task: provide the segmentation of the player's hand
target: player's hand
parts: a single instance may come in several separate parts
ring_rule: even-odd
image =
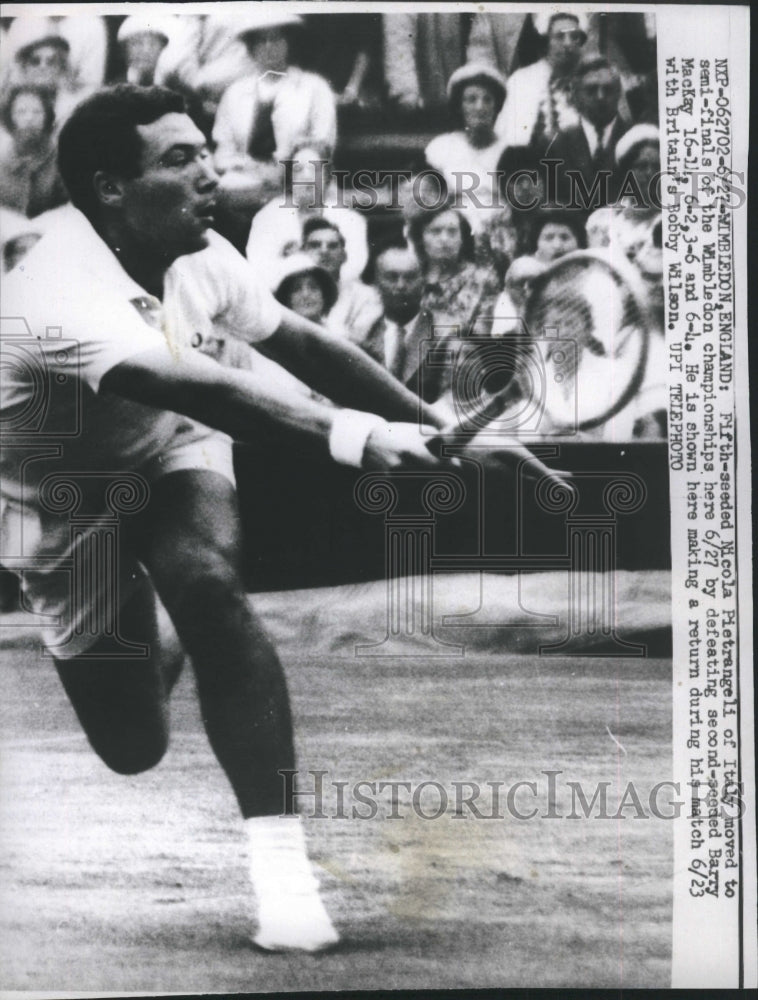
[[[380,425],[373,430],[367,439],[363,454],[362,468],[372,471],[386,471],[403,468],[420,469],[437,469],[444,463],[432,454],[428,448],[428,442],[435,433],[435,428],[411,423],[393,422]]]

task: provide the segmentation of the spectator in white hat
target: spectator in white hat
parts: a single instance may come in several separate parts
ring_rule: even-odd
[[[17,85],[30,85],[45,88],[54,95],[56,131],[60,128],[75,106],[89,94],[92,88],[80,85],[75,81],[70,62],[70,43],[59,31],[57,23],[50,18],[17,17],[10,27],[6,41],[8,51],[14,53],[13,71],[10,79]]]
[[[108,41],[105,21],[103,16],[77,13],[69,16],[50,15],[46,17],[24,16],[13,18],[7,31],[2,37],[3,70],[1,75],[3,89],[23,81],[15,61],[18,50],[28,44],[30,36],[41,37],[47,35],[63,39],[68,44],[67,67],[67,85],[71,90],[90,92],[104,83]]]
[[[295,253],[285,258],[280,262],[279,271],[273,287],[274,297],[283,305],[299,315],[313,322],[324,325],[328,314],[337,300],[337,286],[330,273],[306,253]]]
[[[508,80],[508,97],[496,128],[508,146],[532,146],[541,154],[559,130],[578,123],[578,115],[572,101],[573,76],[587,37],[587,15],[571,12],[557,12],[552,8],[533,16],[535,27],[546,38],[547,50],[545,57],[530,65],[515,71]]]
[[[483,226],[485,214],[498,208],[496,168],[505,146],[505,141],[495,133],[495,123],[505,101],[506,87],[505,80],[495,68],[481,63],[471,63],[461,67],[452,74],[447,86],[449,109],[455,130],[438,136],[430,142],[425,151],[426,162],[444,177],[450,194],[466,216],[475,235]]]
[[[125,80],[129,82],[145,86],[152,85],[155,81],[159,60],[171,37],[171,26],[168,17],[129,16],[122,22],[117,35],[117,40],[124,52],[126,67]]]
[[[218,200],[225,235],[244,252],[252,217],[259,208],[281,192],[281,162],[290,158],[298,144],[308,142],[333,149],[336,139],[336,100],[328,84],[322,77],[291,64],[292,33],[301,27],[301,17],[257,6],[238,22],[238,35],[246,45],[253,68],[249,74],[231,85],[221,98],[212,133],[215,146],[215,166],[221,177]]]
[[[246,77],[231,85],[222,97],[213,130],[213,137],[216,144],[216,167],[221,173],[240,172],[254,178],[261,173],[262,168],[273,167],[291,155],[297,143],[306,140],[333,148],[336,140],[336,109],[334,96],[327,82],[316,74],[306,72],[290,62],[290,34],[301,25],[301,17],[260,9],[248,15],[239,23],[238,34],[246,46],[254,68]],[[278,167],[275,174],[278,183]]]
[[[644,123],[633,126],[616,144],[615,153],[621,196],[615,204],[595,211],[587,221],[587,232],[590,248],[611,248],[612,252],[622,252],[638,269],[645,280],[662,287],[660,272],[660,234],[661,216],[659,184],[660,178],[660,161],[659,130],[655,125]],[[656,298],[656,289],[650,286],[651,301]]]
[[[252,68],[247,50],[236,33],[240,15],[236,10],[230,13],[204,14],[200,15],[183,13],[173,17],[173,26],[169,43],[161,54],[156,71],[156,83],[170,87],[181,92],[194,108],[199,109],[203,127],[209,134],[222,95],[231,84],[250,73]]]
[[[331,149],[305,141],[293,150],[291,160],[280,171],[280,185],[276,193],[254,216],[246,247],[246,257],[260,274],[265,275],[277,266],[277,260],[301,246],[305,226],[311,218],[323,218],[337,226],[344,241],[345,258],[342,276],[344,280],[358,279],[368,260],[367,225],[363,215],[344,204],[331,175]]]

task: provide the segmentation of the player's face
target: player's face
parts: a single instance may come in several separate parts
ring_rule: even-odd
[[[460,259],[463,244],[460,219],[454,211],[446,211],[437,216],[424,230],[422,238],[425,253],[431,263],[440,264],[457,263]]]
[[[137,242],[147,245],[172,258],[200,250],[207,246],[207,232],[213,223],[216,191],[218,180],[203,135],[185,114],[169,113],[149,125],[136,126],[142,141],[142,174],[137,178],[121,182],[124,193],[121,205],[124,223],[135,236]]]
[[[538,236],[536,257],[543,263],[549,263],[578,248],[578,242],[572,230],[567,226],[555,223],[547,223]]]
[[[461,110],[465,130],[480,130],[491,129],[494,125],[496,114],[496,107],[494,95],[487,87],[476,84],[471,84],[465,87],[461,99]]]

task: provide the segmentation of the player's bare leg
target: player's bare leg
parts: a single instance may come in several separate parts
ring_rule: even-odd
[[[87,657],[56,661],[56,668],[76,714],[92,746],[104,762],[117,773],[134,774],[149,769],[160,761],[169,743],[166,704],[169,693],[179,675],[184,658],[183,650],[173,641],[174,637],[159,625],[153,588],[148,580],[143,580],[136,591],[119,608],[119,626],[122,635],[148,646],[149,656],[132,660],[115,659],[108,655],[113,651],[112,640],[103,640],[89,649]]]
[[[284,674],[273,646],[252,610],[243,586],[240,568],[240,531],[235,489],[227,479],[214,472],[188,470],[168,474],[154,485],[142,528],[140,553],[195,670],[202,715],[211,745],[233,788],[246,823],[251,849],[251,873],[259,907],[256,944],[270,950],[298,949],[315,951],[336,943],[338,938],[321,902],[306,851],[301,820],[294,813],[293,802],[284,802],[281,771],[294,768],[292,724]]]

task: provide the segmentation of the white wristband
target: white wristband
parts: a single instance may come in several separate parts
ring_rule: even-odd
[[[332,458],[339,463],[360,468],[367,440],[373,430],[387,421],[375,414],[349,409],[343,409],[335,412],[329,437],[329,448]]]

